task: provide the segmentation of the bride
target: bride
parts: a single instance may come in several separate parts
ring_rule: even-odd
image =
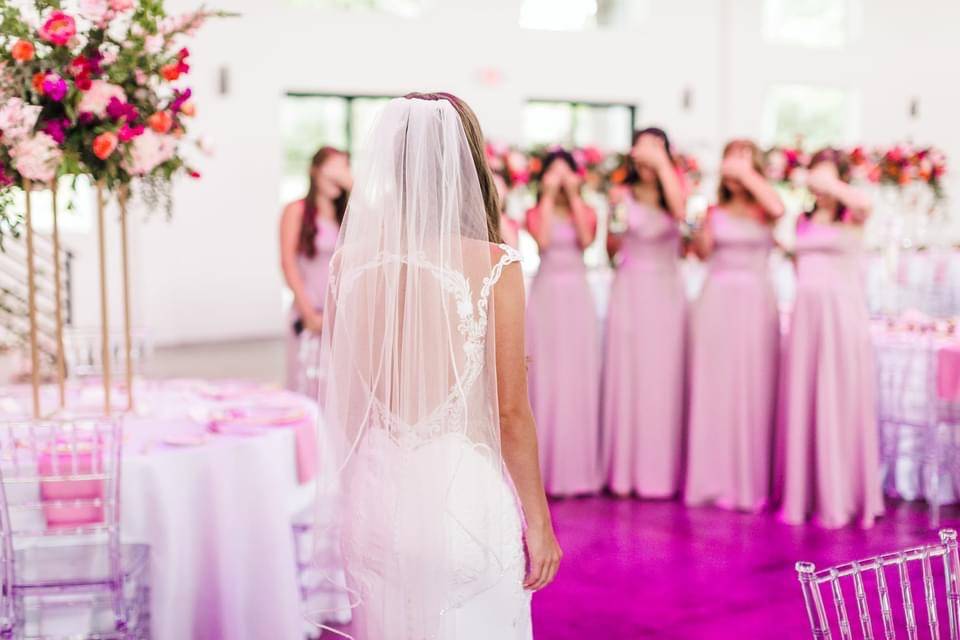
[[[561,557],[541,482],[534,425],[527,397],[524,342],[524,292],[518,253],[500,242],[498,195],[485,159],[481,129],[470,107],[451,94],[409,94],[387,104],[368,141],[331,267],[324,338],[329,364],[325,412],[339,449],[342,545],[356,633],[360,640],[524,640],[531,639],[530,594],[553,581]]]

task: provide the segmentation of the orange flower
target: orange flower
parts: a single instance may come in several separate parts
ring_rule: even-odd
[[[181,71],[178,63],[173,63],[163,66],[161,69],[161,73],[166,80],[171,82],[176,80],[181,76]]]
[[[180,111],[183,115],[187,117],[191,117],[195,116],[196,112],[196,108],[193,102],[185,102],[181,107]]]
[[[625,167],[620,166],[611,173],[610,179],[613,184],[622,184],[625,180],[627,175],[627,171]]]
[[[27,62],[33,60],[35,53],[35,48],[33,44],[26,40],[20,39],[11,47],[11,55],[14,60],[18,62]]]
[[[116,149],[118,145],[118,138],[116,134],[112,132],[106,132],[97,136],[93,142],[93,152],[96,157],[102,160],[106,160]]]
[[[152,114],[147,120],[147,121],[152,130],[161,134],[165,134],[170,131],[173,124],[173,117],[166,111],[162,111]]]
[[[42,95],[44,94],[44,82],[46,74],[42,72],[39,72],[33,75],[32,82],[32,86],[34,90],[38,93]]]
[[[172,134],[175,139],[182,139],[185,134],[185,132],[183,128],[178,127],[172,131]]]

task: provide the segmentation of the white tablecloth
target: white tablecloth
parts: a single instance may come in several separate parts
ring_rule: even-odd
[[[217,386],[197,381],[177,381],[165,383],[147,382],[140,388],[137,413],[124,417],[123,475],[121,485],[121,528],[124,541],[147,543],[151,549],[151,622],[153,637],[158,640],[300,640],[306,624],[301,610],[291,525],[294,514],[312,505],[315,482],[298,482],[294,431],[275,425],[231,435],[212,435],[201,418],[205,410],[253,401],[241,395],[215,400],[196,390],[214,391]],[[316,405],[303,397],[275,389],[267,393],[271,401],[299,406],[315,417]],[[72,392],[72,407],[95,408],[103,393],[90,385],[79,394]],[[23,397],[23,390],[0,390],[8,411],[12,398]],[[45,400],[52,404],[52,390],[45,389]]]

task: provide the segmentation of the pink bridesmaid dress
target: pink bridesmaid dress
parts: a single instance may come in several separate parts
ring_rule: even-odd
[[[302,254],[297,254],[297,269],[304,283],[308,300],[313,308],[322,312],[324,305],[329,274],[329,263],[335,249],[339,233],[339,227],[336,222],[325,219],[318,219],[318,229],[315,240],[316,253],[311,259]],[[295,333],[293,326],[299,318],[299,313],[293,307],[289,314],[286,346],[287,370],[287,389],[302,391],[304,376],[302,369],[300,352],[301,348],[300,336]]]
[[[812,519],[823,527],[837,528],[855,521],[868,528],[884,511],[878,455],[879,449],[875,402],[875,375],[869,321],[861,263],[861,240],[857,230],[844,225],[822,224],[802,220],[798,229],[796,247],[798,258],[797,292],[784,364],[784,393],[778,487],[782,495],[782,519],[796,525]]]
[[[715,504],[720,507],[758,512],[767,505],[769,499],[779,357],[779,319],[776,299],[769,274],[768,259],[773,242],[771,228],[757,221],[734,216],[717,207],[708,219],[714,238],[714,249],[708,263],[708,275],[700,297],[691,314],[691,341],[690,412],[685,500],[688,505]]]
[[[531,286],[527,311],[526,341],[529,360],[529,395],[537,426],[541,466],[547,493],[556,496],[580,495],[599,491],[601,484],[599,441],[599,397],[600,351],[599,323],[592,294],[589,287],[582,253],[572,221],[555,218],[552,223],[550,244],[541,252],[541,264]]]
[[[634,493],[642,497],[667,498],[676,495],[680,489],[685,377],[686,310],[687,300],[679,265],[679,230],[676,221],[663,211],[628,199],[627,227],[618,256],[619,262],[611,290],[607,323],[601,408],[601,425],[606,482],[610,490],[619,495]]]

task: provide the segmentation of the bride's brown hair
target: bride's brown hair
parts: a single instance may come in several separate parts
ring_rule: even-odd
[[[427,93],[420,93],[415,92],[406,94],[403,98],[436,101],[444,100],[452,105],[456,111],[462,124],[476,170],[487,219],[488,238],[490,242],[501,243],[501,238],[499,228],[501,207],[498,194],[491,171],[486,160],[484,137],[478,120],[474,112],[463,100],[452,94],[443,92]]]

